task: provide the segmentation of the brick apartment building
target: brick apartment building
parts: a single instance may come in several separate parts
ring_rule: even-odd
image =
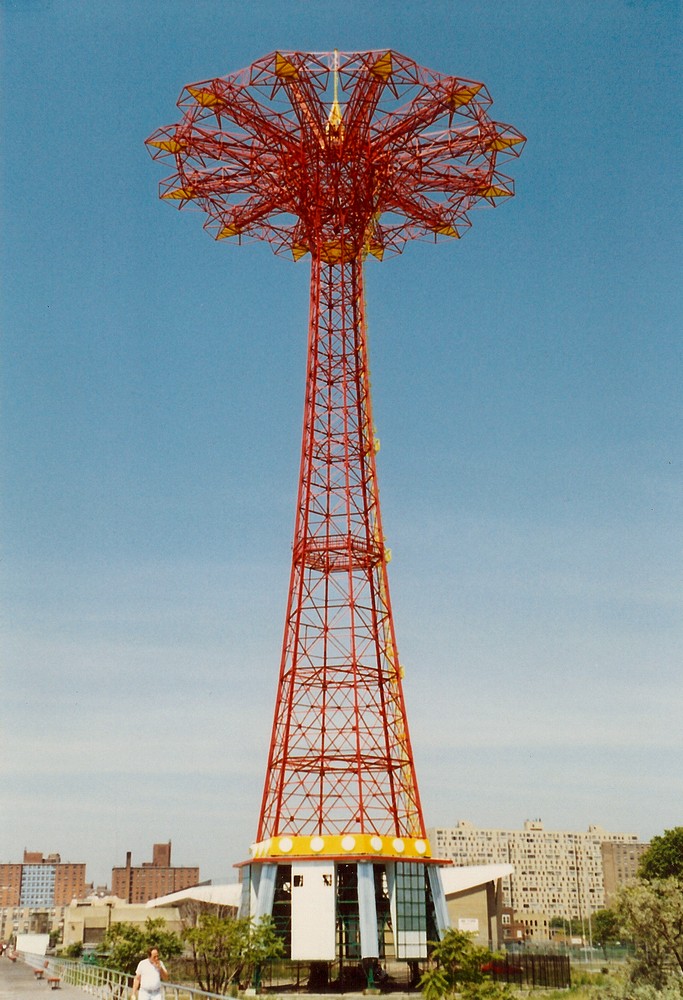
[[[50,854],[45,857],[39,852],[24,851],[22,863],[0,863],[0,939],[8,942],[15,934],[31,932],[45,933],[58,926],[66,907],[76,898],[82,897],[86,890],[86,863],[63,863],[59,854]]]
[[[616,842],[602,842],[601,847],[605,901],[606,907],[611,907],[616,890],[620,885],[627,884],[635,880],[642,855],[648,849],[649,844],[637,842],[620,843]]]
[[[24,851],[23,863],[0,863],[0,908],[13,907],[51,907],[68,905],[72,899],[83,895],[86,887],[85,877],[86,871],[85,863],[63,863],[59,854],[51,854],[45,857],[39,852]]]
[[[171,842],[164,844],[153,844],[153,861],[144,863],[140,866],[131,866],[131,852],[127,852],[125,866],[112,868],[112,894],[130,903],[144,903],[151,899],[197,885],[199,881],[199,867],[171,866]]]

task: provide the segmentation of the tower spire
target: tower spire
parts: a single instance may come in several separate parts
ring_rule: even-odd
[[[342,125],[343,115],[339,104],[338,95],[338,78],[339,74],[338,55],[338,50],[335,49],[333,55],[333,100],[328,117],[327,124],[328,134],[338,135],[340,126]]]

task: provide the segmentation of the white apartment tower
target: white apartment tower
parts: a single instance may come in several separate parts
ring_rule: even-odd
[[[456,826],[432,828],[428,833],[436,857],[452,860],[456,865],[473,865],[507,863],[514,866],[514,873],[503,881],[503,905],[512,908],[516,914],[539,913],[558,917],[583,919],[606,905],[602,845],[606,843],[638,844],[638,835],[627,833],[610,833],[596,825],[590,825],[586,833],[545,830],[540,820],[525,821],[523,830],[478,828],[463,819]]]

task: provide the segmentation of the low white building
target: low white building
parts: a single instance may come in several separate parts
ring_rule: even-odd
[[[242,893],[241,883],[217,884],[210,884],[198,885],[181,890],[150,900],[146,904],[147,909],[170,908],[176,908],[181,910],[195,904],[209,908],[226,909],[236,916],[239,909]]]
[[[513,874],[513,866],[509,864],[471,866],[453,866],[442,869],[441,875],[446,899],[450,923],[453,928],[470,933],[477,944],[497,950],[503,944],[503,883]]]

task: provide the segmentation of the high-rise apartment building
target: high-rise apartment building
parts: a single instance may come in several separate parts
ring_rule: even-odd
[[[522,830],[478,828],[468,821],[460,821],[455,827],[430,829],[428,833],[435,856],[449,859],[460,865],[473,865],[505,863],[514,865],[514,873],[503,881],[503,905],[511,908],[520,919],[527,913],[581,919],[606,906],[605,866],[603,858],[610,855],[602,849],[605,845],[623,848],[626,852],[641,853],[648,846],[639,843],[637,835],[628,833],[611,833],[596,825],[590,825],[587,832],[547,831],[540,820],[526,821]]]
[[[175,867],[171,865],[171,842],[164,844],[153,844],[153,862],[144,862],[142,866],[134,867],[131,863],[131,852],[127,852],[125,866],[112,868],[112,894],[130,903],[143,903],[155,898],[196,885],[199,881],[199,867]]]
[[[74,898],[84,895],[86,885],[85,878],[86,867],[84,863],[75,864],[62,862],[59,854],[51,854],[45,857],[39,852],[24,851],[23,863],[8,863],[0,864],[0,908],[11,907],[20,907],[27,908],[65,906]]]

